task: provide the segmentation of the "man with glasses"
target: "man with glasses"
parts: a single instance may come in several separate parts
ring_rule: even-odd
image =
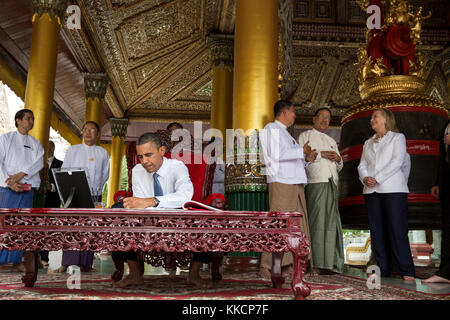
[[[109,156],[106,150],[96,144],[98,138],[100,134],[100,129],[97,123],[88,120],[83,127],[83,143],[72,146],[68,149],[63,162],[62,168],[87,168],[88,181],[91,189],[91,193],[95,202],[101,202],[102,192],[103,187],[109,177]],[[54,272],[65,272],[68,266],[73,265],[79,266],[83,272],[93,271],[92,267],[93,261],[94,253],[90,251],[63,251],[62,266]]]
[[[342,226],[338,209],[338,172],[343,168],[343,162],[341,157],[335,140],[325,133],[329,126],[331,118],[331,111],[326,107],[317,109],[313,118],[313,129],[301,133],[298,140],[300,147],[309,141],[311,148],[315,149],[319,152],[316,160],[310,163],[306,168],[308,183],[305,188],[305,192],[307,209],[310,229],[312,257],[314,268],[320,269],[321,274],[342,273],[344,265],[344,260]]]

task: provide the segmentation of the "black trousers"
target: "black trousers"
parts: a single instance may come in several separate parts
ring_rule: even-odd
[[[415,271],[408,236],[408,220],[407,193],[373,193],[364,195],[368,216],[373,254],[380,268],[382,277],[390,277],[391,256],[393,256],[396,268],[401,276],[410,276],[415,277]]]
[[[39,252],[40,256],[42,261],[44,261],[48,263],[49,261],[49,251],[46,251],[42,250],[40,251]]]
[[[137,261],[137,253],[134,251],[122,252],[118,251],[112,253],[112,258],[116,260],[124,261],[129,260],[133,261]],[[209,252],[206,252],[202,253],[193,253],[193,257],[192,261],[197,261],[205,263],[210,263],[212,260],[212,254]]]
[[[435,274],[439,276],[450,280],[450,199],[446,198],[441,202],[442,210],[442,228],[441,251],[441,261],[439,270]]]

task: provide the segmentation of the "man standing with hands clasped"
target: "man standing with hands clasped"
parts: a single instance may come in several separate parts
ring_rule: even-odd
[[[106,150],[96,144],[97,140],[100,135],[100,129],[97,123],[92,121],[87,121],[83,127],[83,143],[71,146],[67,151],[63,163],[62,168],[87,168],[88,181],[91,189],[94,202],[101,202],[102,192],[103,187],[109,176],[109,156]],[[79,266],[82,272],[89,272],[96,271],[91,267],[93,266],[94,252],[88,251],[64,250],[62,258],[62,265],[54,272],[65,272],[68,266],[75,265]]]
[[[44,150],[40,142],[28,134],[34,125],[34,116],[32,111],[28,109],[21,109],[15,115],[15,125],[18,131],[13,131],[0,136],[0,208],[33,208],[33,200],[34,190],[40,187],[40,177],[39,172],[43,167],[43,160]],[[5,264],[12,263],[19,266],[20,270],[24,271],[22,260],[23,251],[14,251],[0,250],[0,264]]]
[[[308,183],[305,189],[305,193],[311,237],[311,250],[315,268],[320,269],[321,274],[330,273],[342,273],[344,266],[344,258],[342,228],[338,206],[338,200],[339,196],[337,187],[339,178],[338,173],[343,168],[343,162],[338,150],[335,140],[325,133],[329,126],[331,118],[331,111],[327,108],[319,108],[315,113],[313,118],[314,128],[301,133],[298,140],[302,147],[308,140],[312,148],[318,150],[318,155],[315,161],[309,164],[306,168]]]

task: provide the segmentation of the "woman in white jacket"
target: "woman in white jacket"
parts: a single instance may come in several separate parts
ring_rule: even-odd
[[[391,256],[393,256],[396,267],[404,280],[414,280],[415,272],[408,237],[408,209],[407,196],[409,191],[407,184],[408,177],[402,171],[402,167],[409,157],[406,150],[406,140],[404,135],[398,132],[393,113],[387,109],[378,109],[373,112],[370,123],[376,134],[365,141],[358,170],[360,179],[364,186],[363,192],[368,215],[373,253],[380,268],[382,277],[390,277]]]

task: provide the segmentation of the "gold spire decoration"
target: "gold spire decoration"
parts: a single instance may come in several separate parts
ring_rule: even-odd
[[[423,21],[431,17],[431,12],[423,16],[423,7],[414,8],[405,0],[381,0],[383,18],[381,29],[368,29],[366,33],[366,43],[359,48],[357,58],[359,89],[362,100],[347,110],[342,119],[343,124],[350,117],[361,112],[383,107],[420,105],[447,111],[440,102],[432,97],[425,95],[424,64],[424,59],[417,46],[421,44],[420,36]],[[371,0],[357,0],[358,5],[365,11],[369,5],[374,4]],[[406,44],[409,44],[410,50],[396,51],[395,45],[402,41]],[[399,35],[405,31],[409,31],[409,39]],[[399,58],[398,54],[402,54]]]

